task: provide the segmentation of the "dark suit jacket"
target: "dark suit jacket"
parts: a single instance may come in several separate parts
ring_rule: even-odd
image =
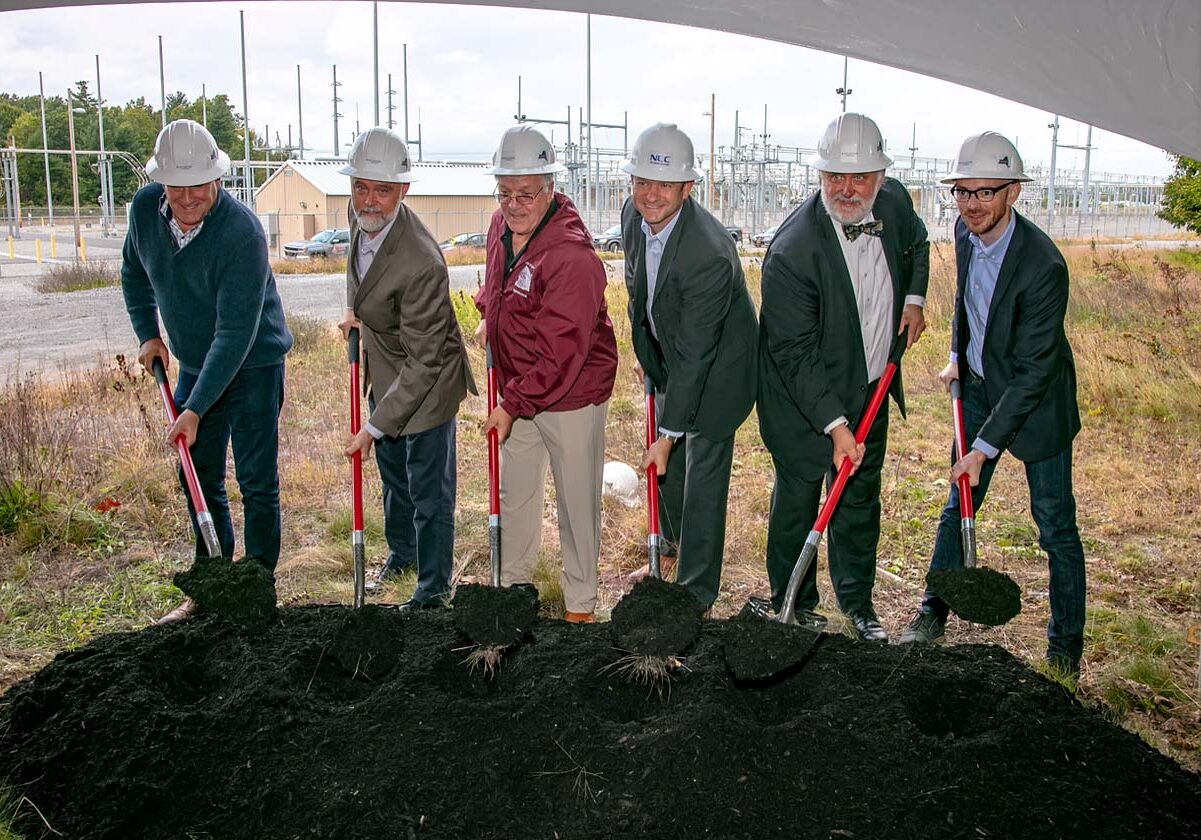
[[[1021,461],[1041,460],[1062,453],[1080,429],[1073,355],[1063,328],[1070,287],[1065,261],[1052,241],[1032,223],[1014,211],[1016,218],[1014,234],[1004,257],[988,313],[983,346],[985,388],[991,412],[979,434],[983,440],[1003,451],[1008,448]],[[967,351],[970,335],[964,295],[972,247],[962,218],[956,222],[957,289],[951,351],[957,352],[961,375],[967,376]]]
[[[862,335],[854,291],[838,236],[818,193],[812,196],[779,227],[766,254],[763,266],[758,408],[762,436],[772,455],[790,470],[810,480],[819,479],[831,465],[832,445],[823,428],[843,415],[853,427],[870,397]],[[904,348],[905,338],[896,336],[906,295],[925,295],[929,270],[929,246],[925,227],[913,209],[912,199],[901,183],[889,177],[881,189],[873,207],[874,217],[884,223],[882,242],[893,284],[892,343],[891,359],[898,359]],[[899,370],[889,390],[904,414],[903,388]]]
[[[735,243],[720,222],[690,197],[684,204],[662,255],[652,310],[659,338],[652,336],[647,318],[646,240],[641,228],[642,218],[629,199],[622,212],[622,233],[633,348],[641,366],[664,396],[664,411],[658,419],[661,428],[682,432],[697,432],[712,440],[728,439],[748,416],[755,400],[756,351],[758,336],[753,303],[750,298]]]
[[[369,419],[372,425],[390,437],[424,432],[453,418],[467,392],[477,393],[459,327],[450,300],[447,267],[438,245],[417,216],[402,201],[395,220],[364,278],[358,277],[356,257],[360,235],[354,214],[350,213],[352,235],[347,270],[348,303],[362,323],[366,391],[374,396],[376,406]]]

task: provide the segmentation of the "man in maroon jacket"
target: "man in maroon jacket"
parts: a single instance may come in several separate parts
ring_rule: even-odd
[[[503,585],[532,582],[539,551],[546,472],[549,463],[555,484],[563,567],[561,578],[568,622],[594,621],[600,537],[605,418],[617,368],[616,343],[605,300],[606,275],[588,232],[571,200],[554,190],[554,174],[566,169],[556,162],[555,150],[541,133],[525,125],[506,130],[492,162],[499,206],[488,231],[486,281],[475,301],[484,318],[481,331],[491,348],[501,399],[485,423],[484,434],[496,428],[501,444],[501,564]]]

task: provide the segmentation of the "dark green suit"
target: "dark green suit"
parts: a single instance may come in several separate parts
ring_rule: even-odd
[[[690,589],[705,605],[711,605],[718,595],[724,542],[726,504],[735,432],[754,407],[758,332],[753,307],[734,242],[719,221],[689,197],[683,205],[662,254],[651,310],[658,338],[651,331],[647,313],[646,241],[640,216],[630,199],[623,208],[622,227],[633,348],[641,365],[656,387],[660,429],[686,434],[672,449],[666,475],[661,480],[660,517],[664,537],[681,545],[677,581]]]
[[[842,415],[854,429],[871,393],[857,303],[838,233],[818,194],[813,195],[780,226],[767,253],[763,267],[758,407],[762,437],[773,457],[776,472],[768,534],[767,563],[774,607],[779,610],[792,568],[816,516],[822,479],[832,472],[832,442],[824,429]],[[870,611],[879,528],[879,479],[887,437],[888,411],[885,403],[867,440],[864,461],[848,484],[829,529],[830,572],[842,610],[849,612]],[[925,229],[903,184],[887,178],[873,206],[873,216],[884,223],[881,241],[892,282],[893,302],[890,327],[893,343],[890,358],[898,359],[906,339],[896,336],[906,296],[924,296],[928,279],[929,246]],[[812,609],[818,602],[814,569],[799,592],[798,607]],[[903,384],[899,369],[889,389],[904,415]]]

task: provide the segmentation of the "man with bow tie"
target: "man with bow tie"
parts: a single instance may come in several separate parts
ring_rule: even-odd
[[[844,458],[850,458],[855,469],[829,526],[828,553],[831,578],[840,609],[851,619],[860,640],[886,642],[888,637],[872,605],[880,515],[880,478],[887,440],[888,406],[884,404],[864,444],[855,443],[854,430],[883,370],[919,338],[925,327],[923,309],[929,270],[928,235],[903,184],[883,174],[890,163],[877,124],[863,115],[845,113],[829,124],[811,163],[820,173],[821,188],[779,226],[763,264],[758,400],[759,425],[775,467],[766,553],[773,609],[780,612],[790,575],[817,514],[823,478],[831,481]],[[797,620],[815,630],[827,622],[817,611],[816,568],[812,566],[798,593]],[[899,370],[889,389],[904,416],[902,383]]]

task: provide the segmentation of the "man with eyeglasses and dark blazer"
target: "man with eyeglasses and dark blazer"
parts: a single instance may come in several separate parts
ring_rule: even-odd
[[[1080,427],[1073,356],[1063,327],[1070,288],[1066,263],[1050,238],[1012,208],[1026,180],[1021,157],[1011,142],[993,131],[970,136],[962,145],[955,170],[945,179],[959,208],[956,235],[957,289],[949,365],[938,376],[945,385],[958,378],[962,386],[965,434],[971,450],[952,465],[950,494],[940,519],[931,569],[962,568],[957,479],[965,473],[969,476],[975,508],[978,512],[1001,454],[1007,449],[1025,465],[1032,516],[1039,530],[1039,546],[1049,555],[1049,611],[1047,662],[1067,675],[1079,672],[1085,617],[1085,562],[1076,520],[1072,478],[1072,442]],[[899,641],[928,642],[943,637],[949,607],[928,590],[918,611]]]

